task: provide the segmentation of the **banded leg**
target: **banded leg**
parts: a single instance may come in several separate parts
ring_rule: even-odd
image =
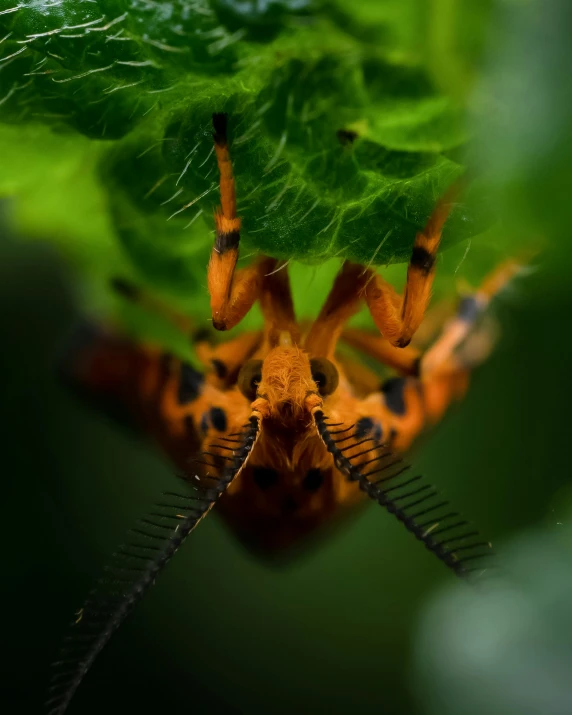
[[[236,192],[231,160],[228,147],[227,128],[227,114],[213,114],[214,142],[220,177],[220,187],[221,203],[215,214],[216,235],[208,266],[207,278],[214,329],[224,331],[236,326],[249,311],[253,304],[260,296],[264,276],[276,268],[276,260],[260,256],[252,265],[236,271],[239,251],[241,221],[236,212]]]
[[[495,269],[483,282],[480,288],[474,294],[461,297],[456,316],[446,323],[441,334],[430,348],[422,356],[420,363],[419,389],[423,399],[423,409],[427,424],[434,424],[441,419],[451,402],[462,398],[468,387],[471,371],[488,357],[494,345],[496,334],[495,325],[492,320],[481,321],[491,300],[521,269],[521,265],[513,260],[508,260]]]
[[[462,297],[456,316],[445,325],[440,336],[421,358],[419,365],[419,375],[393,377],[383,382],[380,392],[371,394],[361,403],[360,412],[369,407],[370,422],[374,421],[392,448],[398,451],[406,451],[424,428],[433,425],[439,421],[451,403],[462,398],[468,387],[471,371],[488,357],[493,346],[495,337],[494,322],[484,320],[480,321],[494,295],[519,271],[520,265],[514,261],[507,261],[492,272],[473,295]]]
[[[367,269],[367,283],[365,289],[365,299],[373,319],[383,336],[395,347],[406,347],[421,323],[429,301],[435,272],[435,262],[443,228],[460,188],[460,182],[455,182],[439,200],[423,231],[416,236],[408,268],[404,294],[401,298],[392,286],[373,270]]]
[[[488,355],[492,347],[493,336],[490,329],[475,330],[475,325],[484,313],[492,298],[521,270],[522,266],[518,261],[506,260],[486,277],[481,286],[474,294],[463,296],[460,301],[456,316],[447,322],[440,336],[424,354],[421,360],[421,375],[433,375],[472,367],[482,362]]]
[[[430,309],[415,337],[417,345],[428,344],[428,336],[432,335],[433,339],[426,350],[411,347],[399,348],[395,347],[384,337],[366,330],[355,328],[344,328],[340,338],[349,345],[387,366],[395,369],[403,375],[418,376],[422,370],[424,374],[434,373],[438,369],[445,372],[451,369],[459,369],[459,363],[457,359],[451,363],[455,349],[465,340],[474,327],[475,323],[486,309],[491,298],[519,271],[520,263],[510,260],[498,266],[486,279],[479,290],[473,294],[462,297],[456,315],[445,323],[446,327],[439,330],[438,326],[443,324],[454,308],[452,301],[447,300]],[[490,347],[490,333],[486,338],[484,332],[473,336],[463,355],[465,367],[470,367],[483,361],[488,354],[485,344]]]

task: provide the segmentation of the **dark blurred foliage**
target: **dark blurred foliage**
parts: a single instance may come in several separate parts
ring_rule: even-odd
[[[473,593],[453,588],[427,601],[416,650],[416,680],[418,699],[426,713],[443,715],[566,715],[572,711],[572,692],[569,675],[572,668],[572,508],[570,470],[570,307],[570,229],[572,222],[572,83],[569,70],[572,60],[569,29],[572,25],[572,5],[557,0],[546,2],[500,3],[496,33],[504,39],[491,49],[479,94],[488,97],[489,111],[483,115],[479,130],[480,164],[487,165],[495,182],[506,221],[505,230],[513,235],[533,230],[547,243],[544,263],[528,287],[526,312],[506,319],[519,347],[512,358],[519,383],[518,396],[503,389],[489,395],[493,424],[498,431],[497,444],[484,440],[491,461],[503,463],[507,474],[496,486],[512,492],[513,504],[504,504],[508,512],[523,514],[522,494],[535,506],[522,523],[525,531],[512,539],[505,552],[506,573],[489,592]],[[497,411],[503,412],[508,399],[519,405],[520,416],[497,424]],[[516,424],[520,429],[520,442],[508,446]]]

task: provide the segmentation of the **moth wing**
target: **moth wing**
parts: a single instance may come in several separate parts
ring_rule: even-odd
[[[189,364],[181,361],[157,347],[139,342],[109,328],[92,322],[84,322],[73,329],[60,358],[59,371],[63,383],[83,401],[124,428],[157,444],[177,463],[198,449],[200,440],[192,420],[185,420],[183,429],[174,429],[174,422],[168,419],[163,408],[166,392],[185,391],[189,399],[196,398],[204,381],[203,375]]]

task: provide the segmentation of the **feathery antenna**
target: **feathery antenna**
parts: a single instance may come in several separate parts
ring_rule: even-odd
[[[149,588],[189,535],[209,512],[221,495],[240,472],[246,463],[259,434],[259,420],[253,416],[242,433],[232,457],[225,457],[219,477],[209,470],[204,478],[197,476],[188,494],[164,493],[164,500],[131,531],[132,541],[120,547],[99,583],[89,596],[76,618],[60,652],[60,659],[53,664],[56,669],[52,677],[47,703],[49,715],[63,715],[77,689],[102,649]],[[209,463],[209,467],[217,466]]]
[[[365,440],[342,447],[338,444],[349,441],[350,437],[344,435],[352,428],[330,431],[330,427],[339,427],[341,424],[328,424],[322,411],[315,411],[314,418],[319,434],[329,452],[333,455],[336,467],[345,474],[350,481],[357,481],[362,491],[393,515],[432,553],[458,576],[469,577],[488,568],[488,563],[480,566],[480,561],[493,555],[491,544],[478,538],[478,532],[469,527],[469,522],[463,519],[459,513],[448,509],[448,502],[440,497],[438,491],[428,484],[420,484],[421,476],[411,476],[407,473],[410,468],[397,455],[393,455],[373,439]],[[366,441],[371,441],[373,446],[348,457],[346,453]],[[357,458],[370,453],[375,456],[364,462],[356,462]]]

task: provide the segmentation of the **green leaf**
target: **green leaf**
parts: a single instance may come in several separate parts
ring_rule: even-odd
[[[216,162],[212,150],[210,118],[213,111],[228,111],[240,212],[243,219],[244,254],[257,250],[279,258],[318,263],[335,256],[365,263],[382,264],[407,260],[416,231],[422,228],[438,196],[464,169],[458,159],[467,140],[464,108],[437,89],[420,50],[424,29],[418,2],[371,1],[354,4],[300,0],[176,0],[159,3],[136,0],[57,1],[1,0],[0,9],[0,193],[18,197],[17,220],[26,232],[52,235],[78,262],[112,272],[125,269],[118,248],[145,280],[185,296],[201,280],[212,241],[212,212],[218,201]],[[444,249],[482,231],[490,220],[483,195],[476,186],[456,207],[444,233]]]

